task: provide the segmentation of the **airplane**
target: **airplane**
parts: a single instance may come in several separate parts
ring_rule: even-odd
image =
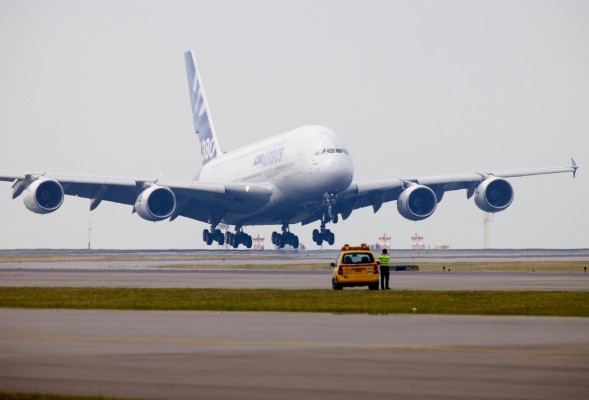
[[[133,213],[148,221],[174,220],[181,216],[210,224],[210,229],[203,229],[203,240],[208,244],[252,247],[252,237],[244,231],[244,227],[258,225],[279,225],[281,229],[272,233],[272,244],[280,248],[290,245],[297,250],[300,240],[290,229],[291,225],[318,223],[318,229],[313,229],[312,238],[317,245],[334,244],[335,235],[326,225],[349,217],[354,210],[371,206],[375,214],[385,202],[396,201],[398,211],[406,220],[421,221],[431,216],[447,191],[465,190],[468,199],[473,197],[477,207],[486,212],[493,213],[502,211],[511,205],[514,198],[514,188],[505,178],[572,172],[574,178],[578,167],[573,158],[570,166],[497,172],[476,172],[447,175],[383,179],[368,181],[355,181],[353,163],[350,151],[340,136],[326,127],[314,125],[301,127],[226,153],[221,149],[209,108],[194,51],[184,53],[195,131],[199,140],[202,159],[202,168],[194,180],[177,180],[19,172],[0,173],[0,181],[12,182],[13,199],[24,193],[24,204],[28,210],[40,214],[52,213],[62,206],[65,195],[90,199],[90,212],[106,201],[131,205]],[[219,228],[222,224],[235,227],[234,232],[229,229],[224,233]]]

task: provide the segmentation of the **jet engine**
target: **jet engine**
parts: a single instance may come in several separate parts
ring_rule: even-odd
[[[64,198],[64,190],[60,183],[54,180],[46,178],[39,178],[27,186],[24,199],[24,203],[28,210],[40,214],[45,214],[50,213],[58,209],[62,205]]]
[[[412,185],[401,193],[397,200],[397,207],[399,212],[404,218],[415,221],[422,220],[432,215],[436,208],[437,204],[437,199],[433,190],[426,186],[420,185]]]
[[[514,192],[512,186],[505,179],[493,177],[484,180],[478,185],[475,191],[475,203],[482,211],[494,213],[506,209],[513,202]]]
[[[141,193],[137,198],[135,205],[135,210],[140,217],[146,220],[155,222],[163,220],[171,216],[176,207],[176,199],[174,193],[169,188],[156,185],[152,185]]]

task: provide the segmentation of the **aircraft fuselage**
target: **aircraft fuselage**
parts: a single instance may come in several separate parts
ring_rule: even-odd
[[[327,128],[319,126],[305,126],[293,130],[221,155],[203,166],[198,178],[201,182],[240,182],[263,183],[273,186],[274,192],[270,202],[256,213],[245,215],[228,211],[223,218],[223,222],[232,225],[291,223],[299,223],[323,204],[317,200],[322,199],[324,194],[336,192],[346,189],[351,183],[353,178],[353,162],[345,144],[337,134]]]

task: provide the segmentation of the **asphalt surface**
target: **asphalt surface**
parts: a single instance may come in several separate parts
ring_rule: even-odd
[[[132,287],[251,288],[306,289],[330,288],[330,262],[336,259],[338,251],[283,252],[279,251],[103,251],[68,250],[0,250],[0,286],[57,286],[80,287]],[[589,275],[580,271],[575,273],[497,272],[452,272],[450,266],[448,270],[436,272],[402,272],[392,273],[392,289],[433,290],[544,290],[589,291]],[[413,264],[443,260],[450,262],[475,260],[481,259],[487,262],[510,261],[529,261],[586,260],[589,267],[589,249],[565,250],[532,249],[526,250],[426,250],[417,251],[395,250],[395,263]],[[277,270],[256,270],[252,267],[268,265],[314,264],[325,269],[315,271]]]
[[[154,312],[47,310],[0,310],[0,389],[11,391],[36,391],[53,393],[175,399],[356,399],[360,398],[465,399],[586,399],[589,395],[589,319],[567,318],[426,316],[384,316],[275,313]]]
[[[122,287],[145,288],[263,288],[286,289],[331,289],[331,270],[319,271],[292,271],[276,270],[272,271],[252,270],[204,270],[104,269],[52,269],[36,268],[34,269],[0,269],[0,286],[22,287],[26,286],[39,287]],[[391,272],[391,288],[398,290],[540,290],[589,291],[589,273],[529,273],[491,272],[487,273],[475,272],[423,272]]]
[[[161,399],[359,399],[409,398],[414,399],[589,399],[589,318],[389,315],[385,316],[277,313],[97,311],[0,309],[0,391],[16,391]],[[169,268],[179,261],[165,252],[155,262],[78,260],[52,262],[45,260],[0,262],[0,286],[88,286],[121,287],[330,288],[330,271],[274,271],[223,269],[202,270]],[[405,272],[392,274],[392,289],[541,290],[589,290],[589,279],[585,273],[497,273]],[[232,262],[232,257],[204,256],[198,262]],[[249,254],[245,256],[268,262],[277,256]],[[324,253],[310,257],[322,262],[330,260],[332,255]],[[286,263],[300,263],[301,254],[284,258]],[[567,257],[563,253],[542,258]],[[162,260],[169,257],[168,264],[162,269]]]

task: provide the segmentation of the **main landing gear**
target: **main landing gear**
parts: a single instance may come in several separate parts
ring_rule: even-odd
[[[234,233],[230,232],[226,232],[226,242],[234,248],[236,248],[241,244],[245,245],[249,250],[252,246],[252,237],[244,232],[241,228],[236,227],[236,232]]]
[[[213,225],[210,230],[207,229],[203,230],[203,239],[207,245],[211,245],[213,242],[217,242],[221,246],[226,243],[234,248],[236,248],[241,244],[245,245],[248,249],[252,247],[253,242],[252,237],[244,232],[241,227],[236,227],[236,232],[234,233],[228,231],[224,234],[220,229],[218,229]]]
[[[220,245],[223,245],[225,241],[225,236],[220,230],[215,227],[211,227],[211,228],[212,229],[208,230],[207,229],[203,230],[203,240],[207,243],[205,244],[210,245],[214,242],[216,242]]]
[[[284,248],[285,245],[291,245],[294,249],[298,249],[299,245],[299,238],[294,234],[290,231],[288,225],[284,224],[282,227],[282,234],[275,232],[272,233],[272,243],[280,248]]]

